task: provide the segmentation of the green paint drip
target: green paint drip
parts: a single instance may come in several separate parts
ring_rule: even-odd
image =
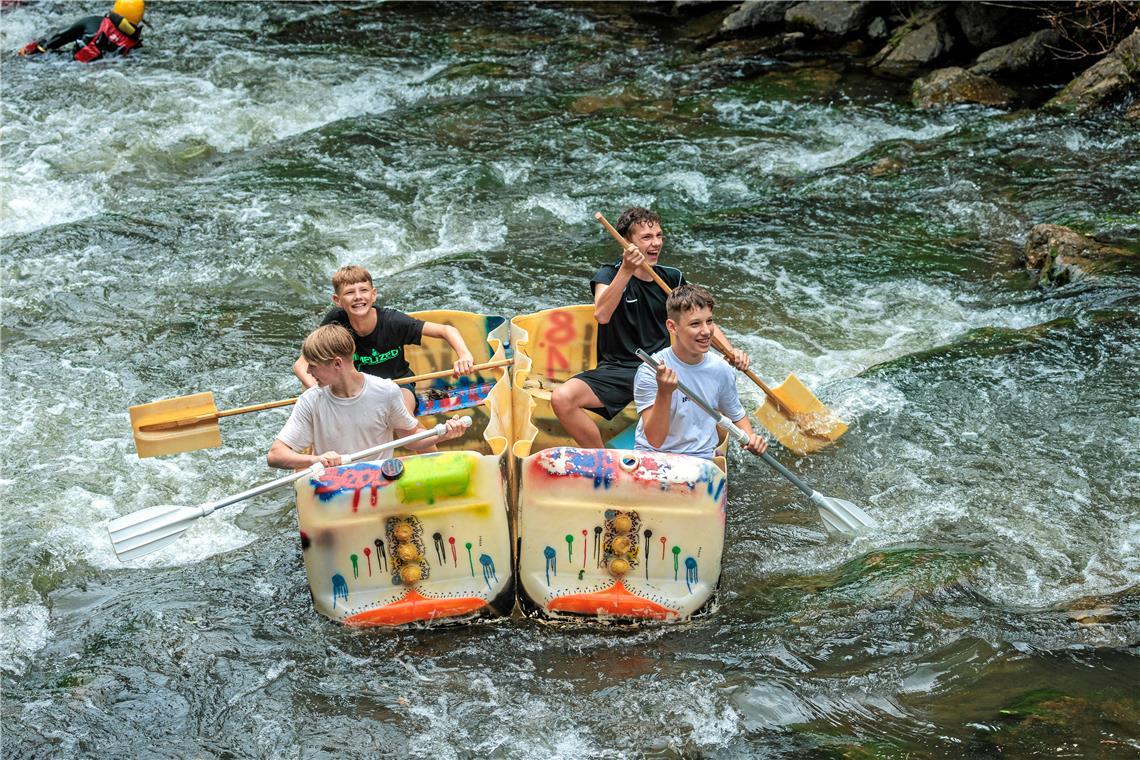
[[[351,554],[350,559],[353,567],[354,579],[359,578],[358,567],[358,554]]]
[[[680,547],[675,545],[672,549],[672,552],[674,556],[674,581],[678,580],[679,562]]]
[[[472,543],[468,541],[465,545],[467,550],[469,559],[469,564],[471,572],[472,577],[475,576],[473,564],[472,551]]]
[[[572,534],[568,534],[564,537],[568,545],[568,560],[572,562],[573,560],[573,544],[574,538]]]

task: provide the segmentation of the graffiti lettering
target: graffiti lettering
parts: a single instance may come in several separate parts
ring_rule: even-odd
[[[318,478],[313,478],[309,481],[314,487],[316,495],[323,501],[328,501],[341,491],[354,491],[353,510],[356,511],[359,501],[360,491],[366,488],[372,489],[371,505],[376,506],[376,492],[381,488],[387,487],[391,482],[382,476],[379,465],[361,463],[327,470]]]

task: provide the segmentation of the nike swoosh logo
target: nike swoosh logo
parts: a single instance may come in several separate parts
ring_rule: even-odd
[[[631,300],[629,299],[625,299],[624,303],[637,303],[638,299],[636,298]]]

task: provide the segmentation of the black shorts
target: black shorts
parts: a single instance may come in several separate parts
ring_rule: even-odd
[[[634,379],[640,363],[629,364],[601,363],[594,369],[583,372],[575,376],[589,387],[603,404],[601,408],[592,408],[588,410],[596,413],[608,420],[612,419],[633,401],[633,393]]]

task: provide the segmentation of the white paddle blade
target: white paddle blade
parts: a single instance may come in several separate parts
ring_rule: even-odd
[[[822,521],[830,532],[853,536],[878,525],[877,521],[852,502],[832,497],[825,496],[817,492],[813,492],[810,498],[817,506]]]
[[[121,561],[127,561],[138,558],[159,550],[173,542],[197,519],[203,515],[203,510],[199,508],[172,506],[160,506],[142,510],[112,521],[108,525],[108,531],[114,551]]]

